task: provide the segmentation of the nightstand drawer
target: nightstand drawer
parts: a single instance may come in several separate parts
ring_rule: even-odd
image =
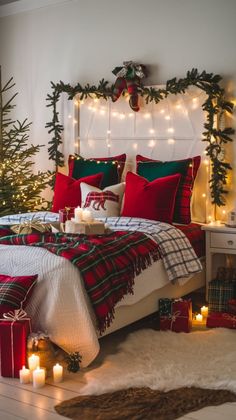
[[[235,249],[236,251],[236,236],[235,234],[227,233],[217,233],[211,232],[210,239],[210,246],[213,248],[218,248],[231,249]]]

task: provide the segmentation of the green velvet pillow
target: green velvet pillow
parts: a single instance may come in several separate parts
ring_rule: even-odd
[[[176,174],[176,173],[180,173],[181,175],[185,176],[188,170],[189,164],[193,161],[190,159],[186,159],[188,160],[178,161],[156,162],[148,161],[148,164],[144,161],[138,163],[137,168],[137,174],[145,178],[150,182],[158,178],[164,177]]]
[[[117,165],[108,160],[109,161],[88,160],[81,158],[73,160],[73,167],[71,175],[74,179],[77,179],[92,175],[94,175],[103,172],[103,178],[101,184],[101,189],[104,189],[105,187],[119,183],[119,176],[117,170]]]

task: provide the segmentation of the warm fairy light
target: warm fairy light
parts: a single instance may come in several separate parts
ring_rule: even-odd
[[[153,148],[154,147],[156,143],[155,140],[153,140],[153,139],[149,141],[148,146],[148,147]]]
[[[149,119],[151,116],[151,114],[147,112],[147,113],[144,114],[144,118],[147,119]]]
[[[94,98],[93,100],[95,104],[96,103],[98,102],[98,98]]]
[[[98,112],[102,115],[106,114],[105,113],[105,110],[103,109],[102,109]]]
[[[116,112],[118,111],[113,111],[112,114],[112,116],[116,117],[118,113]]]
[[[134,116],[134,115],[131,111],[128,115],[130,118]]]
[[[149,133],[153,134],[154,132],[155,134],[155,130],[151,128],[150,130],[149,128]]]
[[[226,210],[222,210],[222,214],[225,215],[226,214]]]
[[[163,110],[162,108],[160,111],[161,114],[164,114],[165,112],[164,108]]]
[[[171,138],[167,140],[168,144],[174,144],[175,142],[175,140]]]
[[[192,100],[193,103],[196,103],[198,100],[198,98],[194,97]]]
[[[78,122],[75,118],[73,121],[74,124],[77,124]]]
[[[166,120],[170,120],[170,115],[166,115],[165,118]]]
[[[208,165],[209,162],[208,159],[204,159],[203,162],[205,165]]]
[[[138,146],[138,144],[136,143],[133,144],[133,149],[136,150]]]
[[[125,114],[123,113],[122,112],[119,116],[120,119],[125,119]]]
[[[205,198],[206,196],[205,192],[204,194],[203,192],[202,197]]]
[[[167,129],[168,132],[173,133],[174,132],[174,128],[171,127]]]
[[[111,134],[111,130],[107,130],[107,134]]]
[[[70,113],[68,116],[68,119],[71,119],[72,117],[72,115]]]
[[[84,100],[80,100],[79,103],[79,105],[83,105],[84,104]]]
[[[182,109],[182,106],[179,104],[177,104],[176,107],[176,109]]]

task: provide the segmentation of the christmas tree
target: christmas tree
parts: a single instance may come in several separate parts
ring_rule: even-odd
[[[49,185],[51,175],[50,171],[44,172],[33,173],[33,167],[34,163],[32,159],[40,150],[41,145],[28,145],[29,137],[30,123],[25,119],[22,123],[18,120],[15,121],[10,118],[10,113],[15,107],[13,102],[17,94],[15,92],[12,97],[9,92],[15,85],[12,77],[2,88],[1,71],[0,66],[0,216],[37,210],[48,204],[41,196],[41,192]]]

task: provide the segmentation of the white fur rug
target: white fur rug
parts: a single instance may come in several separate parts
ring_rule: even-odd
[[[84,374],[87,384],[79,391],[83,394],[97,394],[132,387],[141,387],[145,386],[154,389],[165,391],[185,386],[194,386],[203,388],[224,389],[236,392],[236,330],[214,329],[206,331],[193,332],[188,334],[184,333],[163,332],[146,329],[131,334],[119,347],[118,353],[108,356],[100,367]]]

